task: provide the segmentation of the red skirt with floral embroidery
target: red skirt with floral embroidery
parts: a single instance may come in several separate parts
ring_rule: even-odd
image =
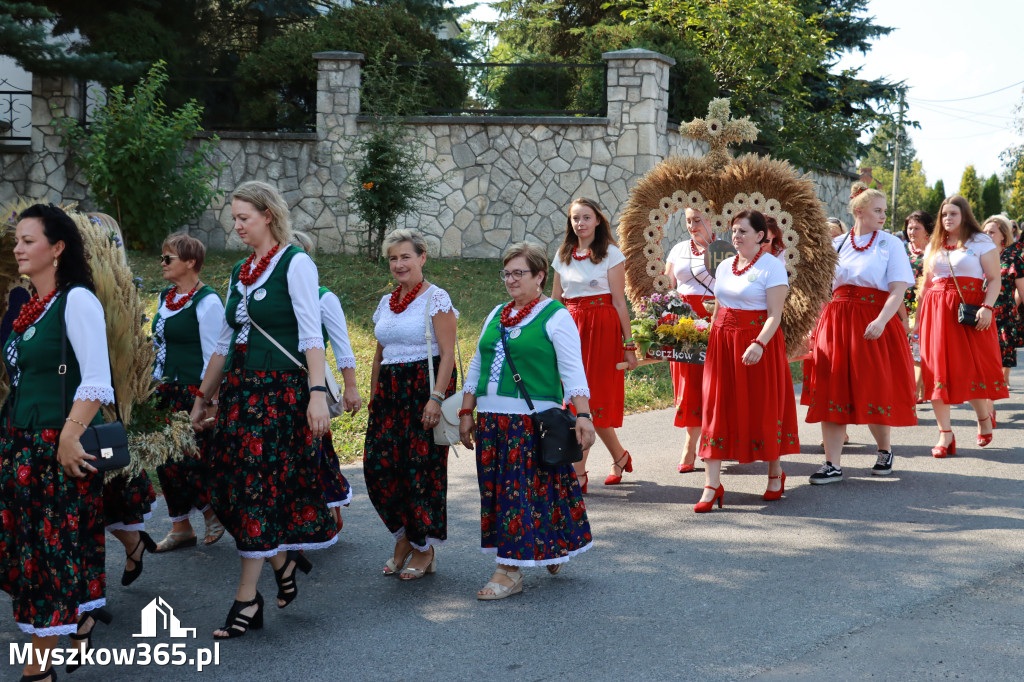
[[[744,365],[741,359],[744,352],[760,332],[767,317],[767,312],[719,308],[711,330],[703,380],[702,431],[698,456],[704,459],[738,461],[742,463],[777,460],[781,455],[799,453],[798,427],[794,393],[782,334],[777,332],[768,343],[760,360],[754,365]]]
[[[676,410],[674,421],[675,427],[700,427],[702,418],[702,390],[704,370],[704,365],[691,363],[669,362],[670,366]],[[703,303],[714,300],[713,296],[691,295],[681,297],[692,307],[695,314],[702,319],[707,319],[710,314]]]
[[[590,392],[589,404],[595,427],[622,427],[624,408],[624,370],[616,370],[616,365],[624,360],[622,330],[618,314],[612,303],[612,296],[604,295],[565,299],[565,304],[577,326],[581,338],[582,360]]]
[[[808,406],[806,421],[810,423],[825,422],[844,424],[876,424],[892,426],[916,426],[916,384],[908,339],[897,316],[891,317],[878,340],[864,340],[865,329],[880,313],[889,293],[878,289],[848,285],[837,288],[817,324],[813,336],[812,358],[804,364],[805,373],[801,404]]]
[[[961,301],[956,285],[951,277],[932,282],[919,305],[922,378],[926,398],[950,404],[958,404],[975,399],[1000,399],[1008,397],[1008,388],[1003,379],[1001,356],[996,325],[992,323],[984,332],[957,322],[957,309]],[[959,286],[966,303],[977,305],[982,303],[985,295],[981,279],[958,277]]]

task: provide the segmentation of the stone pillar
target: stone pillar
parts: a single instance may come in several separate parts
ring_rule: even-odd
[[[633,158],[633,173],[642,175],[655,166],[667,153],[668,92],[669,70],[677,62],[672,58],[646,49],[634,48],[602,54],[608,65],[606,90],[609,125],[609,137],[617,138],[613,155],[618,159]]]
[[[56,203],[85,199],[85,187],[72,179],[76,172],[68,166],[68,155],[60,143],[61,139],[53,123],[55,118],[80,118],[84,111],[84,94],[76,80],[63,77],[43,77],[32,75],[32,108],[31,159],[28,164],[24,198],[50,201]]]
[[[348,201],[351,195],[347,157],[358,132],[357,118],[360,112],[361,65],[364,60],[363,53],[332,51],[313,53],[313,57],[318,63],[317,96],[317,143],[316,164],[318,168],[318,178],[323,187],[322,198],[329,211],[324,211],[313,231],[317,248],[333,252],[341,251],[354,252],[358,251],[360,235],[355,225],[350,233]],[[328,213],[333,213],[334,224],[330,226]]]

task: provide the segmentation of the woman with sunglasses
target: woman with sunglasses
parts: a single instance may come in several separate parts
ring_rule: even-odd
[[[205,247],[200,241],[183,233],[169,235],[164,241],[160,258],[163,278],[172,284],[160,293],[158,310],[151,325],[156,353],[153,376],[160,383],[156,390],[160,407],[169,412],[190,411],[207,365],[215,349],[224,321],[224,307],[220,297],[214,289],[200,280],[200,274],[205,258]],[[205,520],[204,545],[213,545],[226,532],[210,505],[210,476],[206,457],[210,431],[197,434],[197,453],[157,466],[157,473],[172,524],[171,532],[155,546],[158,553],[196,545],[198,540],[190,521],[192,512],[201,512]]]
[[[421,232],[401,228],[385,237],[382,253],[398,286],[382,298],[373,317],[377,344],[371,374],[373,393],[368,406],[369,416],[364,448],[364,474],[369,497],[395,542],[391,557],[387,559],[382,572],[384,576],[397,576],[402,580],[415,580],[436,571],[436,548],[447,540],[447,466],[448,446],[434,443],[433,428],[439,423],[441,402],[456,391],[455,357],[458,313],[446,291],[426,281],[422,271],[427,259],[427,246]],[[434,385],[430,385],[429,361],[436,369]],[[428,321],[431,326],[429,348],[426,335]]]
[[[495,307],[486,319],[473,360],[467,372],[459,426],[462,443],[472,449],[475,440],[481,507],[481,546],[485,554],[494,554],[498,565],[489,582],[476,593],[479,600],[498,600],[523,591],[523,567],[544,566],[552,576],[572,557],[591,548],[592,539],[581,490],[572,465],[550,468],[539,467],[535,456],[538,434],[530,413],[560,406],[568,399],[577,411],[575,436],[585,452],[595,442],[595,430],[590,415],[587,379],[583,366],[581,342],[576,323],[562,304],[542,294],[548,271],[548,258],[540,245],[524,242],[513,245],[505,252],[500,276],[513,300]],[[533,403],[533,410],[521,395],[505,348]],[[477,420],[472,419],[474,408],[478,408]]]
[[[665,272],[674,287],[699,318],[708,320],[710,313],[706,307],[714,302],[715,275],[705,269],[705,252],[714,239],[709,223],[702,213],[696,208],[688,207],[685,211],[685,219],[690,238],[675,245],[670,251],[667,259]],[[683,458],[678,465],[679,474],[695,471],[695,459],[700,436],[704,364],[670,362],[676,408],[674,426],[686,429]]]
[[[624,408],[624,371],[616,367],[625,360],[628,370],[637,367],[636,345],[632,341],[628,309],[625,297],[625,257],[614,244],[608,220],[595,201],[578,197],[569,207],[564,238],[553,265],[554,273],[552,298],[564,304],[577,325],[581,339],[582,359],[591,393],[590,407],[596,432],[612,456],[612,469],[604,485],[620,484],[624,473],[634,471],[631,456],[621,443],[614,429],[622,427]],[[587,493],[588,479],[586,467],[589,451],[584,451],[582,460],[575,465],[577,476],[582,478],[582,492]]]

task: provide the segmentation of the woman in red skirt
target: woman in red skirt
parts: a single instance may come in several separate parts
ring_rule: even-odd
[[[624,371],[615,367],[624,360],[630,370],[637,366],[636,347],[632,340],[625,294],[625,257],[614,244],[608,220],[594,201],[578,197],[569,207],[565,236],[553,266],[555,271],[552,298],[565,304],[577,326],[581,337],[583,362],[591,396],[590,407],[597,434],[612,455],[613,467],[604,484],[612,486],[621,482],[623,473],[633,471],[631,456],[619,441],[615,429],[622,426],[624,403]],[[583,493],[587,491],[588,480],[586,466],[589,451],[585,451],[581,462],[575,465]]]
[[[922,374],[926,397],[931,400],[940,431],[937,445],[931,449],[933,456],[940,458],[955,454],[956,446],[951,427],[949,405],[969,402],[974,409],[978,420],[977,444],[982,448],[991,442],[994,425],[987,401],[1008,398],[1008,389],[1003,377],[997,331],[993,321],[993,307],[999,295],[1001,277],[998,250],[990,237],[983,233],[964,197],[954,196],[943,201],[939,215],[940,228],[934,230],[925,253],[924,281],[917,319],[920,334]],[[974,327],[958,323],[958,307],[962,302],[981,306]]]
[[[705,267],[705,250],[714,239],[708,222],[699,210],[688,207],[685,211],[686,226],[691,238],[674,246],[668,255],[665,272],[673,286],[701,319],[707,319],[710,315],[704,304],[713,302],[715,278]],[[678,362],[670,362],[676,408],[674,426],[686,429],[683,457],[678,466],[679,473],[694,472],[697,446],[700,435],[704,365]]]
[[[709,341],[703,383],[702,426],[699,456],[706,460],[704,493],[694,512],[709,512],[716,500],[721,508],[724,491],[720,478],[722,460],[745,462],[764,461],[769,463],[768,485],[763,500],[777,500],[783,495],[785,478],[779,456],[799,452],[798,429],[794,394],[783,338],[777,334],[788,289],[788,277],[782,262],[763,252],[761,246],[769,236],[764,216],[756,211],[746,210],[737,214],[731,222],[732,240],[738,254],[721,262],[716,271],[716,310]]]
[[[806,377],[800,403],[808,406],[807,423],[821,422],[826,462],[810,479],[811,484],[824,484],[842,481],[841,456],[848,424],[867,424],[877,444],[877,457],[871,474],[886,475],[892,471],[891,427],[916,425],[916,390],[910,345],[897,313],[902,308],[905,290],[915,282],[910,263],[901,241],[883,230],[886,218],[886,198],[881,192],[856,182],[848,207],[856,220],[850,233],[832,241],[840,256],[833,282],[833,296],[815,327],[810,374]]]

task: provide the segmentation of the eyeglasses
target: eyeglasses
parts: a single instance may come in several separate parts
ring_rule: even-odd
[[[529,270],[522,270],[518,269],[513,271],[501,270],[497,273],[501,281],[506,281],[510,280],[514,281],[519,280],[526,274],[534,274]]]
[[[172,260],[180,258],[180,256],[174,255],[161,255],[159,258],[160,263],[164,265],[170,265]]]

